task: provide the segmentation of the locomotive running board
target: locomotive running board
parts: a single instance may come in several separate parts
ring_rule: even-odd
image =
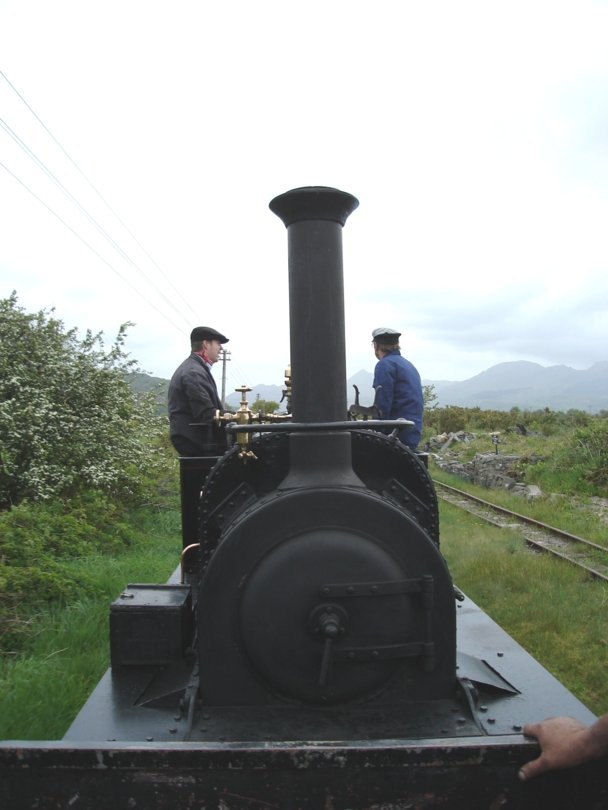
[[[481,733],[470,732],[457,713],[452,715],[449,733],[430,738],[422,725],[403,722],[399,732],[375,740],[357,736],[268,740],[260,734],[254,739],[216,733],[220,719],[209,715],[207,739],[197,724],[198,739],[190,742],[179,741],[177,718],[161,716],[167,736],[148,742],[144,733],[126,739],[112,722],[112,716],[121,714],[113,700],[111,672],[106,674],[62,741],[5,741],[0,744],[0,806],[14,810],[62,808],[96,810],[115,808],[238,810],[321,808],[325,810],[409,810],[420,808],[563,810],[579,807],[589,810],[604,810],[608,805],[608,786],[602,761],[565,772],[548,774],[525,784],[516,779],[519,766],[537,755],[539,746],[521,735],[521,725],[555,714],[569,714],[590,723],[595,716],[468,598],[457,610],[462,676],[482,687],[482,680],[491,687],[477,707]],[[104,741],[90,741],[86,735],[94,726]],[[161,710],[134,706],[133,711],[154,715]],[[505,695],[505,683],[526,691]]]

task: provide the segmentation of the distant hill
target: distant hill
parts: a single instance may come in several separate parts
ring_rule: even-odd
[[[167,414],[167,396],[169,380],[152,376],[141,372],[134,372],[126,375],[126,379],[133,390],[137,393],[144,393],[153,392],[155,396],[157,405],[157,414]]]
[[[498,364],[471,378],[460,382],[423,380],[423,385],[433,385],[438,398],[438,404],[443,407],[450,405],[466,407],[477,407],[487,410],[509,410],[515,406],[523,410],[538,410],[547,407],[558,412],[574,409],[595,413],[608,409],[608,362],[598,362],[588,369],[579,371],[563,365],[546,367],[527,361],[515,361]],[[356,384],[360,390],[360,404],[369,405],[373,402],[372,373],[362,370],[348,379],[348,402],[355,396],[351,385]]]
[[[279,403],[281,399],[284,387],[276,385],[267,385],[261,384],[253,387],[250,393],[247,395],[250,408],[255,411],[255,402],[257,398],[267,401],[273,401]],[[241,394],[234,392],[226,396],[226,405],[229,410],[234,410],[238,409],[241,399]],[[281,403],[281,408],[286,404]]]
[[[601,410],[608,410],[608,362],[599,362],[585,370],[576,370],[563,365],[546,367],[527,361],[501,363],[467,380],[460,382],[434,382],[440,405],[459,405],[465,407],[479,407],[483,409],[508,410],[516,406],[523,410],[537,410],[547,407],[558,412],[574,409],[595,413]]]
[[[127,380],[135,392],[140,393],[154,392],[156,399],[158,412],[167,414],[167,395],[170,380],[152,376],[141,372],[134,372],[125,376]],[[257,398],[279,402],[281,401],[283,386],[267,385],[262,384],[253,387],[248,396],[248,400],[252,409]],[[228,409],[236,410],[239,406],[241,397],[239,393],[233,392],[226,397]]]
[[[509,410],[515,406],[523,410],[538,410],[546,407],[556,411],[575,409],[595,413],[608,409],[608,361],[596,363],[588,369],[579,371],[563,365],[546,367],[527,361],[515,361],[498,364],[471,378],[460,382],[423,380],[423,385],[434,385],[440,407],[452,405],[490,410]],[[160,412],[166,412],[166,398],[169,381],[136,372],[128,377],[135,390],[156,392]],[[361,405],[372,405],[374,394],[372,386],[373,373],[361,370],[347,379],[347,404],[353,404],[355,396],[353,384],[359,387]],[[252,409],[257,398],[279,402],[282,395],[282,386],[261,384],[253,387],[248,399]],[[227,396],[227,408],[237,409],[241,396],[235,391]]]

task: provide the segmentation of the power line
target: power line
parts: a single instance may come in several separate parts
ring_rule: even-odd
[[[184,329],[175,323],[152,302],[146,298],[144,294],[134,286],[132,282],[124,276],[109,262],[91,245],[66,222],[43,200],[3,163],[0,161],[0,166],[4,169],[26,190],[36,199],[71,232],[90,250],[108,267],[136,292],[146,303],[154,309],[174,327],[181,333]]]
[[[238,379],[238,384],[241,385],[245,384],[249,386],[249,375],[244,373],[238,364],[233,362],[232,370],[232,374],[229,375],[233,380]]]
[[[157,269],[165,280],[189,310],[196,319],[197,316],[190,304],[179,291],[158,264],[114,210],[95,186],[41,119],[22,95],[0,69],[0,75],[39,123],[57,146],[128,234]],[[101,231],[115,248],[143,275],[143,272],[124,252],[110,236],[101,228],[69,193],[64,191],[83,212]],[[19,145],[26,149],[30,155],[57,184],[58,182],[22,141],[18,139]],[[166,297],[144,274],[144,278],[155,288],[162,298]],[[167,302],[180,316],[185,317],[168,300]],[[8,133],[13,137],[12,130]]]
[[[111,236],[71,193],[13,130],[4,120],[0,118],[0,125],[28,156],[55,184],[60,190],[83,214],[120,255],[126,261],[153,287],[160,297],[180,318],[184,317],[182,312],[175,307],[165,296],[162,290],[146,276],[145,272],[140,268]]]
[[[166,297],[162,291],[149,279],[143,271],[80,203],[49,169],[11,128],[7,123],[0,119],[0,124],[19,146],[57,186],[68,199],[74,204],[121,256],[126,261],[155,289],[162,301],[172,308],[181,319],[185,316]],[[193,315],[194,319],[198,319],[198,315],[167,276],[163,270],[144,247],[71,156],[4,73],[0,70],[1,76],[84,180],[161,275]],[[183,329],[176,324],[138,289],[128,278],[123,275],[43,200],[5,165],[0,162],[0,165],[108,267],[127,284],[150,306],[181,333]],[[239,375],[239,385],[250,376],[243,374],[234,363],[234,369]]]

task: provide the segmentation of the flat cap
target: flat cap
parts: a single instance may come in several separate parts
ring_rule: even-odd
[[[383,339],[388,343],[396,343],[401,335],[401,333],[393,329],[385,327],[380,327],[373,330],[372,335],[372,339],[375,341],[380,341]]]
[[[217,340],[223,344],[229,342],[228,338],[213,328],[204,326],[194,327],[191,333],[190,338],[191,342],[206,340]]]

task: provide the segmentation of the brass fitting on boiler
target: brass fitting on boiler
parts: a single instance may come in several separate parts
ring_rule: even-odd
[[[244,385],[234,390],[241,393],[241,400],[239,408],[235,413],[228,413],[221,414],[216,410],[215,423],[217,424],[235,423],[241,425],[250,424],[253,420],[253,415],[249,407],[246,395],[252,389]],[[249,441],[249,433],[245,432],[237,432],[235,437],[240,448],[239,457],[244,461],[256,457],[254,453],[248,449]]]
[[[253,413],[249,407],[246,395],[252,389],[244,385],[234,390],[241,393],[241,400],[239,409],[234,413],[228,412],[222,414],[219,410],[215,412],[214,421],[215,425],[227,424],[248,425],[254,423],[273,423],[291,420],[292,414],[281,414]],[[250,431],[236,431],[236,439],[240,448],[239,457],[245,462],[250,459],[257,459],[256,455],[249,449],[250,437]],[[282,393],[290,395],[290,371],[289,367],[286,371],[286,390]]]

